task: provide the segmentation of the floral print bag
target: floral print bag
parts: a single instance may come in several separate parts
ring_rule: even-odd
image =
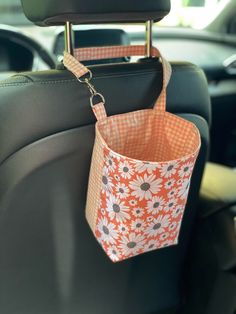
[[[77,77],[79,81],[87,85],[91,93],[91,106],[97,119],[96,128],[96,135],[92,158],[86,208],[86,218],[97,240],[105,252],[114,263],[150,251],[177,244],[180,229],[188,194],[192,172],[200,147],[200,133],[194,124],[166,111],[166,88],[171,75],[171,67],[156,48],[151,49],[153,56],[161,58],[163,69],[163,88],[153,108],[116,115],[108,117],[104,106],[105,101],[102,95],[98,93],[91,83],[92,73],[77,60],[107,58],[145,54],[145,46],[123,46],[119,47],[89,48],[75,49],[74,57],[66,52],[64,56],[64,65]]]

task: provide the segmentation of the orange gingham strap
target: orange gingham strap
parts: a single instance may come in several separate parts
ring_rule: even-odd
[[[133,46],[127,45],[129,46],[112,46],[98,47],[94,47],[80,48],[74,49],[74,57],[78,60],[82,61],[91,60],[97,60],[111,58],[120,58],[130,56],[144,56],[146,53],[146,46],[142,45],[131,45]],[[160,55],[159,51],[154,47],[152,49],[152,56],[159,57]]]
[[[75,75],[77,79],[78,79],[84,75],[89,72],[89,69],[83,65],[83,64],[78,61],[70,54],[68,52],[64,52],[64,56],[63,63],[66,68]]]
[[[74,49],[74,57],[65,51],[64,58],[63,62],[66,68],[72,72],[77,78],[81,77],[89,71],[85,66],[81,64],[78,60],[82,61],[87,60],[96,60],[110,58],[115,58],[131,56],[144,56],[146,53],[146,46],[142,45],[135,45],[131,46],[116,46],[100,47],[96,47],[82,48]],[[160,57],[162,61],[163,71],[163,87],[161,92],[154,106],[154,109],[160,111],[166,111],[166,88],[169,82],[171,75],[171,67],[168,61],[163,57],[158,49],[152,46],[152,57]],[[100,103],[92,107],[97,119],[99,120],[105,117],[104,113],[106,113],[105,108],[102,111],[102,104]],[[98,110],[96,110],[95,106],[99,106]]]
[[[107,117],[107,115],[104,104],[105,103],[101,102],[93,106],[92,107],[93,112],[96,117],[98,121],[100,121]]]
[[[127,45],[129,46],[116,46],[98,47],[94,47],[80,48],[74,49],[74,56],[77,60],[81,61],[92,60],[97,60],[111,58],[118,58],[132,56],[145,56],[146,52],[146,45],[131,45],[133,46]],[[152,47],[151,53],[152,57],[160,57],[163,63],[163,67],[165,67],[165,71],[163,71],[165,76],[165,87],[167,87],[169,81],[171,76],[171,67],[168,61],[162,56],[160,52],[156,47]]]

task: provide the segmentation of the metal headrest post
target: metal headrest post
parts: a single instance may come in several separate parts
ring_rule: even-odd
[[[66,22],[65,27],[65,51],[73,55],[73,36],[72,23],[70,22]]]
[[[152,56],[151,52],[152,46],[152,32],[153,22],[152,20],[148,20],[146,23],[146,56],[147,58],[151,58]]]
[[[66,51],[71,54],[73,54],[73,36],[72,23],[68,21],[67,21],[65,25],[65,51]],[[152,20],[148,20],[146,23],[146,56],[147,58],[151,58],[152,56],[151,52],[152,46],[152,32],[153,22]]]

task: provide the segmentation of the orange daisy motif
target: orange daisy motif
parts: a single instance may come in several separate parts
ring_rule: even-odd
[[[117,262],[130,257],[157,249],[177,244],[180,228],[189,188],[191,172],[184,168],[193,166],[196,156],[192,154],[185,162],[170,163],[174,167],[170,169],[164,161],[153,167],[142,166],[142,162],[129,160],[126,162],[125,157],[120,156],[118,157],[105,147],[103,151],[104,157],[106,161],[108,156],[112,156],[113,166],[109,171],[108,165],[105,161],[103,167],[103,171],[110,180],[109,190],[101,188],[101,201],[97,210],[97,216],[95,234],[106,253],[113,262]],[[123,165],[128,168],[125,176],[121,171]],[[118,181],[115,175],[120,178]],[[101,224],[105,222],[105,226]]]

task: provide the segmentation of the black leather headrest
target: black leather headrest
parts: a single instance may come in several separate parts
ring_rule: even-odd
[[[36,24],[43,26],[56,25],[63,25],[67,20],[75,24],[81,24],[121,22],[142,22],[148,20],[160,21],[170,10],[170,0],[114,0],[46,0],[21,0],[24,12],[27,18]]]

